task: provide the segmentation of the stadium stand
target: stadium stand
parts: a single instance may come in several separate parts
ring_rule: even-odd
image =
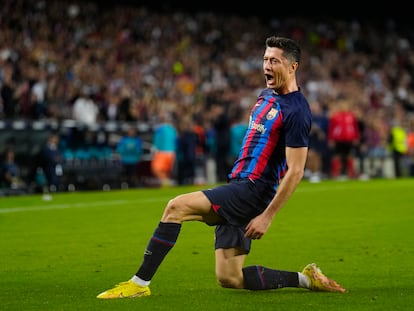
[[[226,107],[235,106],[247,109],[256,98],[257,90],[263,86],[260,56],[265,38],[270,34],[281,34],[291,36],[300,42],[304,49],[304,60],[299,79],[302,89],[311,102],[318,101],[323,107],[323,113],[329,115],[338,93],[345,93],[361,110],[370,130],[383,129],[379,147],[383,150],[388,148],[385,136],[387,128],[391,127],[397,105],[404,107],[404,123],[409,134],[414,132],[414,83],[413,34],[410,20],[402,17],[394,18],[391,7],[387,12],[378,2],[375,17],[369,18],[359,15],[348,2],[344,5],[352,9],[352,14],[346,15],[339,5],[334,8],[339,14],[309,11],[295,6],[295,15],[286,16],[286,11],[273,12],[267,3],[246,3],[226,11],[218,1],[198,1],[189,6],[183,1],[165,0],[159,1],[57,1],[3,0],[0,16],[0,156],[10,144],[16,148],[16,160],[21,166],[23,175],[32,182],[36,169],[36,156],[50,131],[59,131],[65,158],[65,190],[71,185],[70,189],[109,188],[118,187],[117,178],[119,163],[112,157],[114,144],[120,138],[120,129],[126,124],[135,124],[147,144],[141,183],[146,186],[156,184],[147,165],[151,158],[151,132],[159,120],[160,111],[168,110],[178,125],[184,115],[193,119],[204,129],[209,147],[200,157],[209,164],[214,156],[214,130],[211,126],[213,120],[211,108],[215,103]],[[99,111],[89,126],[75,122],[73,114],[74,103],[81,95],[91,99]],[[92,132],[97,140],[97,148],[85,150],[88,141],[84,141],[85,132]],[[414,161],[411,154],[403,162]],[[324,171],[324,178],[330,178],[329,172]],[[404,168],[404,175],[413,174]]]

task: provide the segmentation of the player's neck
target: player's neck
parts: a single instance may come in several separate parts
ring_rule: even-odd
[[[296,82],[296,80],[293,80],[293,81],[287,84],[282,88],[277,90],[275,88],[274,90],[275,94],[281,95],[285,95],[290,93],[295,92],[299,90],[299,88]]]

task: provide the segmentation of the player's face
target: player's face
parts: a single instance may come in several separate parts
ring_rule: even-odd
[[[278,93],[286,84],[288,73],[289,64],[287,59],[282,56],[283,50],[276,48],[272,47],[268,47],[265,51],[263,59],[263,68],[266,84],[267,87],[273,89]]]

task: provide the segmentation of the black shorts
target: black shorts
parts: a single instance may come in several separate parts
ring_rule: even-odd
[[[222,248],[240,247],[249,253],[251,242],[252,240],[244,237],[245,227],[251,219],[262,213],[267,206],[274,194],[265,193],[268,195],[263,195],[263,189],[259,184],[248,179],[232,180],[227,184],[203,191],[212,204],[212,207],[218,215],[224,219],[225,223],[216,226],[215,249]]]

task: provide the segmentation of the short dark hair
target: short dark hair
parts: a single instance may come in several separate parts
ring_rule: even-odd
[[[301,57],[301,49],[299,45],[295,40],[288,38],[284,37],[273,36],[266,38],[266,48],[269,47],[274,47],[283,50],[283,56],[290,60],[291,61],[295,62],[300,63]]]

